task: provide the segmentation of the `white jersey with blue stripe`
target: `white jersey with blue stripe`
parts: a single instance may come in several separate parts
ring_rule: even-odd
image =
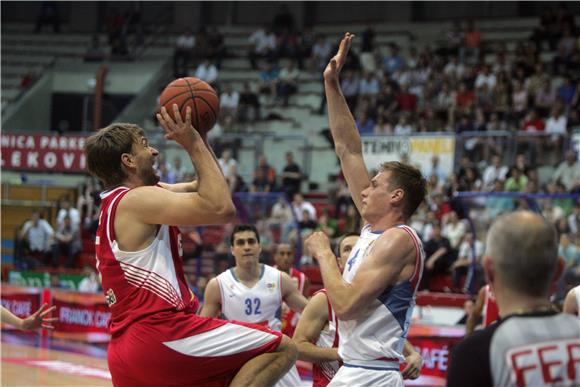
[[[409,280],[396,285],[388,286],[362,315],[356,319],[344,321],[340,319],[339,328],[339,355],[347,366],[390,368],[398,367],[398,363],[404,361],[402,353],[415,303],[415,296],[422,273],[425,256],[421,241],[413,229],[405,225],[400,225],[396,227],[407,232],[414,242],[416,253],[415,269]],[[343,277],[346,282],[351,283],[360,266],[369,255],[373,247],[374,242],[382,235],[383,231],[375,232],[371,231],[370,225],[366,224],[363,228],[359,239],[351,251],[343,272]]]

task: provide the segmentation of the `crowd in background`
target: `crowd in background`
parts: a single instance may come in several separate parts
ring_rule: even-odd
[[[487,226],[498,214],[531,206],[525,198],[498,196],[467,202],[456,198],[455,193],[465,191],[560,194],[580,192],[580,165],[576,154],[568,150],[563,161],[559,155],[572,128],[580,125],[580,43],[573,17],[563,5],[546,10],[530,39],[519,42],[513,53],[501,42],[489,44],[473,22],[455,23],[436,47],[412,47],[405,53],[394,42],[385,54],[376,42],[376,31],[370,26],[360,35],[360,45],[350,52],[342,76],[342,88],[361,134],[389,134],[406,135],[419,132],[481,133],[464,144],[464,155],[453,171],[444,171],[436,155],[424,174],[428,182],[428,197],[412,219],[412,225],[424,241],[427,258],[422,288],[429,289],[437,277],[449,276],[452,281],[444,283],[443,290],[462,292],[470,282],[468,276],[475,273],[481,285],[481,263]],[[299,31],[291,14],[284,8],[273,22],[251,33],[248,57],[251,67],[259,73],[259,82],[244,82],[242,91],[227,83],[220,83],[219,74],[223,60],[229,55],[223,36],[216,27],[184,30],[177,40],[173,68],[175,76],[195,75],[220,89],[220,124],[226,131],[238,122],[251,122],[262,119],[260,94],[269,104],[289,106],[291,95],[299,91],[299,78],[303,73],[319,74],[336,48],[326,37],[314,33],[310,26]],[[268,163],[268,154],[260,155],[250,180],[241,177],[233,149],[219,146],[219,163],[232,192],[284,192],[284,196],[269,205],[260,226],[266,248],[265,257],[275,243],[290,242],[296,247],[296,261],[304,265],[316,264],[308,252],[300,248],[301,242],[312,230],[323,230],[333,241],[345,233],[360,230],[361,222],[342,175],[334,176],[328,192],[321,198],[308,199],[311,193],[304,189],[308,177],[291,153],[286,154],[286,165],[279,172]],[[62,202],[55,226],[35,216],[21,228],[20,238],[29,242],[21,251],[22,256],[45,259],[52,265],[74,266],[74,257],[79,251],[81,230],[94,235],[98,215],[99,187],[89,178],[87,185],[81,188],[76,209],[68,202]],[[540,210],[557,228],[560,239],[560,254],[567,261],[559,295],[568,285],[580,282],[580,205],[571,198],[537,200]],[[228,266],[228,245],[224,239],[210,246],[204,243],[204,229],[187,230],[189,257],[214,256],[216,264],[212,276]],[[162,182],[172,183],[194,179],[178,156],[170,163],[161,152],[156,165]],[[533,137],[522,137],[520,151],[512,165],[498,138],[484,135],[495,130],[529,134]],[[201,295],[208,277],[193,278],[193,284]],[[540,173],[545,165],[553,168],[547,177]],[[279,69],[279,58],[288,58],[283,68]],[[414,162],[406,155],[401,155],[402,162]],[[323,98],[319,112],[325,112]]]

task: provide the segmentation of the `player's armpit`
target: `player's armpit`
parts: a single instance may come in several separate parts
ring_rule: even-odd
[[[332,293],[328,293],[335,311],[341,320],[350,320],[355,318],[389,286],[398,283],[403,270],[408,267],[414,268],[416,258],[415,254],[416,250],[414,243],[406,231],[396,228],[391,228],[383,233],[376,241],[368,256],[360,266],[347,291],[342,297],[333,298]]]
[[[206,288],[204,298],[204,305],[200,313],[200,316],[205,317],[219,317],[221,310],[221,293],[218,281],[215,277],[208,282]]]
[[[197,193],[175,193],[159,187],[151,186],[142,186],[129,191],[119,204],[118,211],[128,212],[139,221],[146,224],[166,224],[175,226],[209,224],[221,224],[230,221],[235,214],[235,209],[230,197],[224,198],[211,198],[203,197]]]

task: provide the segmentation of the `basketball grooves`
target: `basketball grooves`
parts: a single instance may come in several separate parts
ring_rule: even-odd
[[[174,95],[171,97],[166,101],[160,101],[160,106],[164,106],[166,105],[172,100],[178,97],[183,95],[184,94],[188,93],[188,91],[185,91]],[[169,110],[170,108],[169,106],[165,106],[167,107],[165,108]]]
[[[211,104],[203,97],[199,96],[194,97],[200,99],[209,107],[209,108],[213,114],[216,119],[217,117],[217,115]]]
[[[197,105],[195,100],[195,96],[193,93],[193,91],[189,82],[187,79],[184,79],[188,86],[191,99],[193,103],[193,107],[195,110],[195,115],[194,113],[195,120],[194,124],[196,129],[199,130],[200,128],[199,123],[200,125],[199,119]],[[186,102],[188,101],[187,99]]]

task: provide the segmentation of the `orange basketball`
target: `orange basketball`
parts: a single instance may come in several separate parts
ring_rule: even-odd
[[[164,106],[170,115],[174,118],[173,104],[177,104],[183,120],[184,120],[187,106],[191,108],[192,125],[202,134],[207,133],[214,125],[217,119],[219,112],[219,98],[214,88],[204,81],[194,77],[187,77],[177,79],[170,83],[163,91],[160,96],[160,106]]]

